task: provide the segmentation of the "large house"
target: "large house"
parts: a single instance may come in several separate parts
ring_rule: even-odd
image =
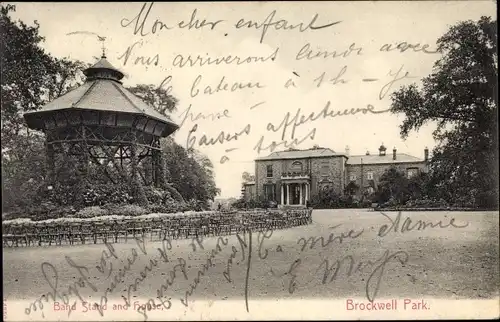
[[[316,146],[305,150],[291,149],[279,152],[274,152],[267,156],[255,159],[255,181],[245,183],[241,189],[246,200],[262,198],[271,201],[275,201],[280,205],[303,205],[322,189],[328,189],[340,194],[346,194],[360,195],[365,192],[370,193],[374,192],[382,174],[391,167],[396,167],[399,171],[403,171],[410,177],[422,171],[427,171],[428,149],[424,149],[424,158],[422,159],[403,153],[398,153],[394,147],[392,153],[386,154],[386,147],[382,144],[378,150],[378,154],[372,155],[368,152],[364,155],[349,155],[348,149],[343,153],[337,153],[330,149]]]

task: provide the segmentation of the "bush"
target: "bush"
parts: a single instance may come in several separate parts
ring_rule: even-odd
[[[241,198],[231,204],[230,207],[238,209],[253,209],[257,208],[260,209],[277,208],[279,204],[275,201],[270,201],[262,199],[260,200],[256,200],[252,199],[248,200],[248,201],[243,198]]]
[[[136,205],[127,204],[121,205],[115,205],[109,204],[105,206],[107,210],[109,215],[124,216],[137,216],[144,215],[149,213],[149,209]]]
[[[149,203],[152,204],[157,204],[157,205],[161,204],[167,199],[171,198],[169,192],[151,186],[148,186],[144,187],[144,192]]]
[[[109,211],[98,206],[90,206],[92,207],[87,207],[82,209],[76,213],[76,217],[79,218],[90,218],[108,215]]]
[[[131,203],[133,200],[132,190],[130,185],[124,184],[93,184],[95,185],[90,185],[84,188],[83,195],[83,202],[85,206],[101,206],[109,203],[114,204],[124,204]]]

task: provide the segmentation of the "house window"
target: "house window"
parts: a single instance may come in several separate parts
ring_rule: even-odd
[[[293,172],[295,172],[302,173],[303,167],[302,163],[298,161],[294,161],[291,166],[290,170]]]
[[[272,165],[267,165],[266,171],[266,175],[268,178],[272,178],[273,176],[273,169]]]
[[[369,180],[373,180],[373,173],[372,172],[368,172],[367,175],[367,179]]]
[[[407,171],[407,178],[409,179],[418,174],[418,169],[414,168],[408,168]]]
[[[321,175],[321,176],[326,177],[330,176],[329,175],[329,172],[330,168],[329,163],[325,162],[324,161],[321,165],[320,171]]]
[[[355,174],[351,174],[350,177],[350,181],[356,181],[356,179],[357,179]]]
[[[264,196],[266,200],[271,201],[275,201],[276,197],[275,199],[276,185],[274,184],[265,184],[264,187]]]

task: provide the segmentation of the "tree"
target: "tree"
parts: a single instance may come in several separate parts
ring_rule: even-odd
[[[134,94],[140,98],[157,111],[171,120],[170,114],[175,111],[178,103],[178,99],[171,95],[167,89],[161,87],[157,87],[153,85],[148,85],[141,84],[134,86],[126,88]]]
[[[414,200],[432,196],[433,198],[435,195],[435,191],[429,185],[429,177],[428,173],[424,172],[420,172],[408,179],[407,184],[407,189],[409,197]]]
[[[408,185],[408,180],[404,173],[397,170],[394,166],[388,169],[381,175],[377,189],[376,198],[378,203],[383,203],[393,199],[397,204],[401,205],[405,203],[409,198]]]
[[[478,22],[466,21],[453,26],[438,41],[438,46],[443,55],[435,64],[432,74],[424,78],[420,87],[415,84],[403,87],[392,94],[391,112],[402,113],[406,116],[400,128],[402,138],[406,138],[411,131],[417,131],[423,125],[431,121],[437,122],[437,127],[433,134],[437,144],[429,164],[431,180],[440,188],[441,196],[449,202],[467,196],[471,197],[476,205],[498,207],[498,97],[497,88],[498,66],[497,49],[497,22],[483,16]]]
[[[246,183],[255,181],[255,176],[250,174],[250,173],[245,171],[242,175],[242,179],[243,183]]]
[[[355,194],[359,191],[360,187],[354,181],[350,181],[346,186],[344,190],[345,194],[350,196]]]
[[[39,34],[39,25],[35,20],[35,26],[29,26],[21,21],[13,21],[9,14],[15,11],[15,6],[11,5],[1,6],[0,13],[0,40],[2,49],[1,62],[2,75],[1,80],[1,93],[2,101],[1,105],[2,139],[3,150],[10,149],[15,145],[18,134],[28,134],[22,115],[25,111],[38,110],[49,101],[63,94],[83,82],[83,75],[81,71],[84,64],[78,61],[74,62],[67,59],[56,59],[42,49],[39,44],[45,40]]]
[[[45,178],[45,152],[43,136],[39,133],[29,131],[24,122],[23,113],[27,111],[38,110],[48,102],[62,95],[83,83],[85,77],[82,72],[89,65],[81,62],[56,58],[45,52],[40,45],[44,39],[39,34],[39,26],[35,20],[35,26],[29,26],[21,21],[13,21],[9,14],[16,10],[14,5],[2,5],[0,13],[0,42],[2,47],[1,64],[2,75],[1,80],[2,168],[3,210],[19,206],[24,207],[35,200],[39,189],[43,185]],[[167,189],[176,200],[199,201],[204,205],[221,191],[215,186],[213,166],[209,159],[196,151],[187,152],[186,149],[167,138],[163,145],[163,151],[167,154],[166,161],[168,165],[166,177],[171,180]],[[128,89],[158,111],[167,116],[176,109],[177,99],[170,94],[168,89],[156,88],[152,85],[137,85]],[[105,177],[96,173],[100,178]]]
[[[16,206],[25,206],[34,200],[39,187],[43,184],[45,177],[45,163],[44,142],[40,133],[30,132],[26,126],[23,117],[24,112],[39,109],[49,101],[63,94],[72,88],[82,83],[84,77],[80,69],[85,65],[80,62],[74,62],[67,59],[58,59],[45,52],[40,46],[44,39],[39,34],[39,25],[35,22],[35,26],[28,26],[24,22],[11,20],[10,13],[15,11],[15,5],[2,5],[0,11],[0,42],[3,53],[0,57],[1,73],[1,95],[2,173],[2,187],[4,194],[3,209]]]
[[[163,141],[162,148],[165,157],[168,174],[167,180],[180,194],[186,200],[196,200],[201,202],[206,209],[208,206],[208,202],[214,199],[221,191],[216,187],[213,175],[213,166],[211,162],[208,158],[197,151],[188,152],[184,147],[178,144],[171,138],[168,138]]]

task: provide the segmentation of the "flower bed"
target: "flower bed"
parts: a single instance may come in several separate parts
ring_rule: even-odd
[[[208,215],[213,215],[221,212],[211,211],[204,211],[200,212],[190,211],[189,212],[167,213],[154,213],[142,215],[135,216],[125,215],[108,215],[88,217],[65,217],[35,221],[30,218],[19,218],[10,220],[6,220],[2,221],[2,225],[19,224],[29,225],[32,224],[65,223],[99,222],[120,220],[145,219],[161,218],[186,217],[198,215],[201,216]]]
[[[195,236],[213,236],[234,234],[250,230],[255,231],[261,231],[287,228],[312,223],[312,209],[302,209],[300,210],[262,210],[226,212],[209,211],[197,212],[192,211],[180,213],[154,213],[135,216],[117,215],[110,215],[88,218],[82,218],[68,217],[38,221],[22,218],[7,220],[2,223],[4,245],[8,246],[56,244],[69,243],[69,244],[91,242],[96,243],[110,241],[118,242],[119,238],[130,238],[138,236],[150,236],[151,240],[155,239],[159,240],[167,238],[189,238]]]
[[[464,201],[458,201],[453,204],[449,204],[449,203],[442,199],[423,198],[419,199],[412,199],[403,204],[399,204],[395,199],[391,198],[390,200],[382,204],[376,205],[373,208],[376,210],[399,211],[403,210],[414,211],[441,211],[445,210],[452,211],[477,211],[481,210],[468,202]]]
[[[432,208],[417,208],[401,206],[402,207],[374,207],[373,209],[376,211],[382,211],[380,210],[387,211],[435,211],[486,211],[490,211],[493,209],[473,208],[451,207],[446,207],[440,208],[436,207]]]

